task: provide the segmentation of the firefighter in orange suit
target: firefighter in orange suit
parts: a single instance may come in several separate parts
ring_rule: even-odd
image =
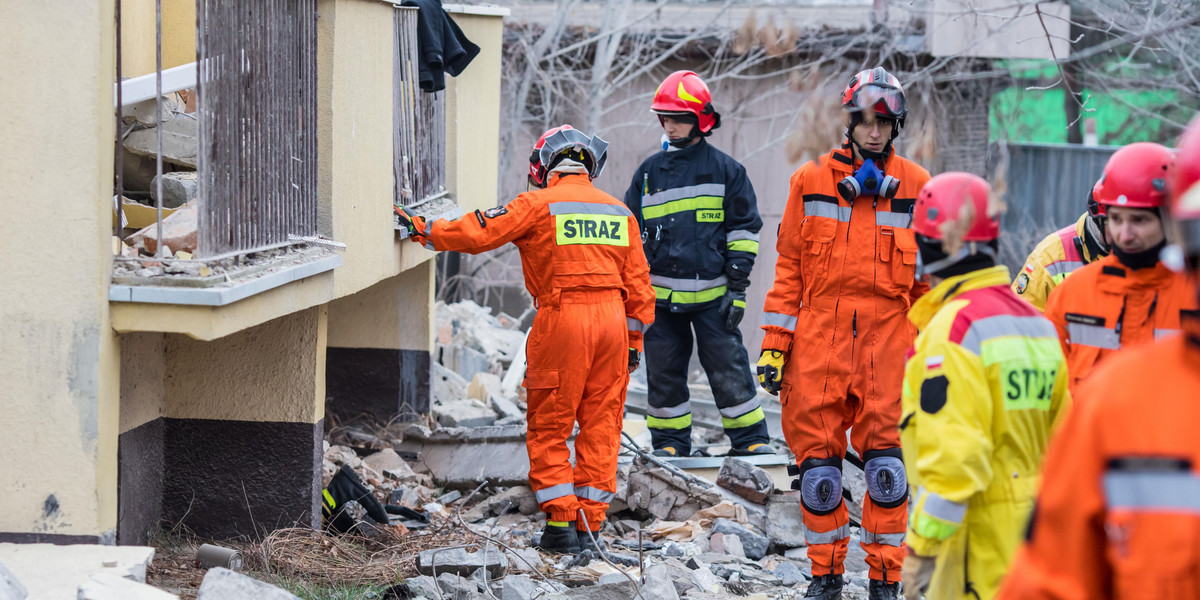
[[[1127,351],[1104,362],[1079,387],[1076,405],[1052,443],[1046,460],[1045,475],[1024,546],[1019,550],[999,597],[1010,600],[1093,600],[1155,598],[1178,600],[1200,600],[1200,445],[1196,441],[1200,419],[1200,317],[1190,312],[1182,320],[1183,334]],[[1186,269],[1194,279],[1200,272],[1200,125],[1200,118],[1193,120],[1180,142],[1174,183],[1170,184],[1171,208]],[[1200,285],[1190,289],[1193,298],[1200,296]]]
[[[844,566],[849,540],[849,515],[842,498],[842,461],[847,449],[846,429],[851,429],[851,443],[864,460],[869,492],[864,500],[862,545],[867,554],[870,599],[896,598],[905,551],[902,546],[907,523],[907,486],[897,427],[900,417],[900,393],[905,354],[917,333],[906,315],[914,299],[929,288],[914,279],[919,250],[911,226],[911,210],[919,191],[930,178],[927,170],[893,153],[892,144],[907,115],[903,90],[896,78],[880,67],[858,73],[843,93],[842,106],[851,113],[846,141],[841,147],[799,168],[791,177],[790,194],[779,231],[775,282],[765,301],[763,324],[765,335],[758,367],[760,383],[771,393],[782,392],[782,426],[789,447],[796,456],[799,488],[813,577],[806,598],[841,599]]]
[[[536,189],[520,195],[508,204],[451,221],[411,218],[412,239],[431,249],[478,253],[513,242],[520,251],[526,285],[538,310],[527,343],[527,368],[524,385],[528,392],[527,447],[530,463],[530,483],[540,507],[549,517],[538,545],[549,551],[574,552],[591,546],[591,537],[577,530],[599,531],[616,488],[615,476],[628,376],[638,366],[643,332],[653,321],[655,300],[635,218],[623,203],[591,185],[605,163],[607,142],[564,125],[547,131],[535,145],[530,161],[530,182]],[[567,440],[578,422],[573,469]]]
[[[1125,146],[1111,156],[1093,194],[1105,217],[1112,254],[1077,270],[1051,293],[1044,312],[1058,329],[1068,363],[1072,389],[1087,376],[1098,362],[1122,349],[1156,340],[1179,332],[1181,311],[1197,309],[1195,294],[1185,277],[1162,265],[1159,256],[1166,244],[1166,186],[1174,161],[1173,151],[1159,144],[1141,142]]]

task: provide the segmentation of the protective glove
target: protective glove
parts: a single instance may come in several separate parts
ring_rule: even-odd
[[[781,388],[782,376],[786,360],[786,354],[780,350],[763,350],[757,365],[758,380],[762,388],[773,395],[778,395]]]
[[[936,557],[929,557],[913,554],[910,549],[903,563],[901,576],[903,583],[905,600],[920,600],[929,588],[936,563]]]
[[[744,315],[746,303],[745,300],[746,296],[745,291],[734,291],[730,290],[723,296],[720,307],[720,311],[725,320],[725,325],[728,330],[732,331],[736,330]]]
[[[326,528],[341,533],[347,533],[356,529],[354,518],[344,510],[347,503],[354,501],[361,505],[370,519],[382,525],[387,525],[389,520],[386,510],[373,495],[349,466],[343,465],[322,493],[323,520]]]
[[[423,234],[425,227],[425,218],[408,213],[406,209],[400,206],[394,206],[394,210],[399,220],[401,226],[407,233],[407,237],[412,241],[424,245],[427,239]]]
[[[630,348],[628,358],[628,371],[631,373],[637,370],[640,364],[640,354],[636,349]]]

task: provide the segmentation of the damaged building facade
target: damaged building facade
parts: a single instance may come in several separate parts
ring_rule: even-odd
[[[201,110],[253,130],[256,120],[277,119],[304,131],[303,152],[284,156],[307,189],[296,212],[281,204],[269,227],[304,240],[202,255],[173,248],[175,262],[138,254],[126,232],[114,236],[114,163],[137,160],[129,149],[141,135],[154,143],[155,110],[137,116],[128,104],[120,126],[113,109],[118,56],[122,80],[153,81],[156,68],[155,1],[103,0],[85,6],[54,2],[0,8],[0,73],[2,197],[13,230],[0,241],[6,253],[0,290],[0,381],[8,431],[0,441],[0,477],[10,492],[0,524],[0,541],[139,544],[162,523],[180,524],[204,536],[252,535],[280,527],[319,525],[323,426],[327,414],[372,414],[384,420],[429,409],[434,293],[433,253],[397,238],[391,205],[429,199],[411,195],[405,169],[439,173],[439,210],[467,211],[496,205],[502,9],[446,5],[450,17],[481,50],[468,69],[447,81],[437,112],[420,113],[421,100],[396,81],[416,72],[399,45],[416,35],[398,6],[377,0],[313,0],[302,4],[294,44],[275,58],[281,66],[311,65],[301,96],[312,112],[295,112],[277,88],[248,99],[260,112],[219,114],[218,91],[200,97]],[[197,6],[210,25],[234,2],[181,0],[162,2],[162,68],[217,69],[219,39],[197,34]],[[198,168],[200,250],[225,227],[213,207],[260,219],[264,204],[232,202],[270,193],[221,198],[205,170],[202,142]],[[426,166],[398,156],[401,124],[435,114],[444,155],[434,152]],[[245,152],[226,179],[250,179],[279,150],[232,134],[244,147],[271,152]],[[164,137],[195,116],[186,91],[172,92],[181,123],[164,127]],[[187,175],[164,176],[164,188],[177,187],[188,202]],[[129,168],[122,168],[128,191],[138,185]],[[214,54],[198,55],[197,42]],[[125,148],[114,157],[114,139]]]

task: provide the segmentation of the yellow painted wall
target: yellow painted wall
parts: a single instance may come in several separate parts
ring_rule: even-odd
[[[129,78],[154,73],[156,64],[155,0],[121,0],[122,42],[122,77]],[[162,0],[163,56],[163,68],[166,69],[196,61],[196,0]]]
[[[447,171],[448,187],[455,195],[464,212],[493,207],[500,204],[498,196],[498,176],[500,84],[503,32],[501,16],[450,13],[468,39],[481,48],[480,53],[459,77],[447,77]]]
[[[116,525],[117,343],[108,325],[108,289],[113,141],[114,14],[112,0],[88,2],[0,2],[0,203],[10,224],[46,223],[47,215],[57,215],[50,230],[33,226],[12,227],[0,240],[0,279],[0,382],[0,401],[7,430],[0,438],[0,479],[6,488],[5,509],[0,512],[0,532],[104,536]],[[46,246],[45,232],[50,231],[59,242]]]
[[[329,347],[420,350],[433,351],[433,309],[435,286],[435,261],[427,261],[394,277],[351,295],[338,299],[329,305]]]
[[[120,433],[124,433],[162,416],[166,374],[165,337],[162,333],[149,332],[120,335]]]

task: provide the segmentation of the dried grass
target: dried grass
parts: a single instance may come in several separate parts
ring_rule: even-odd
[[[416,558],[421,551],[468,543],[469,536],[460,529],[446,525],[436,530],[419,534],[402,532],[399,528],[379,529],[372,539],[356,536],[333,536],[305,528],[293,528],[274,531],[259,543],[245,549],[244,554],[255,568],[280,576],[324,584],[372,584],[389,583],[417,575]]]

